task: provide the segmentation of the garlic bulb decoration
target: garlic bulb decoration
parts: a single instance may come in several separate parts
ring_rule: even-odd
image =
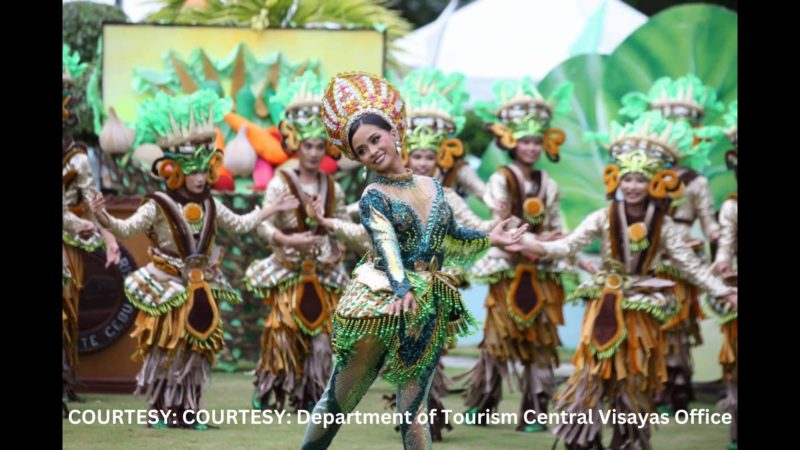
[[[102,129],[99,138],[99,142],[103,151],[111,155],[126,153],[131,147],[134,141],[135,135],[135,131],[125,125],[117,115],[113,107],[109,107],[109,116]]]
[[[228,143],[224,151],[224,166],[235,176],[249,176],[253,171],[255,167],[257,159],[257,154],[247,138],[247,126],[242,126],[234,139]]]

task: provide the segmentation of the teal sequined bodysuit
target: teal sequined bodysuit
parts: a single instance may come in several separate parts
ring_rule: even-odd
[[[438,180],[408,174],[392,179],[380,176],[365,191],[359,204],[363,224],[370,236],[374,254],[368,255],[354,271],[352,279],[339,301],[334,318],[333,343],[336,356],[336,366],[323,396],[313,413],[350,413],[383,368],[384,378],[398,386],[398,412],[410,411],[413,418],[426,413],[428,391],[440,352],[454,336],[468,334],[474,324],[450,275],[439,269],[444,266],[468,266],[482,256],[491,246],[485,233],[461,227],[455,220]],[[422,424],[416,421],[400,425],[405,448],[428,448],[431,442],[426,422]],[[307,429],[303,449],[327,448],[338,429],[338,425],[312,425]],[[417,313],[391,317],[383,312],[385,307],[410,292],[414,294],[418,308]]]

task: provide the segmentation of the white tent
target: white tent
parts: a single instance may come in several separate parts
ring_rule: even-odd
[[[132,22],[138,22],[143,21],[145,17],[149,14],[159,10],[162,6],[161,4],[148,0],[122,0],[122,9]],[[115,0],[62,0],[62,3],[67,3],[75,1],[89,1],[95,3],[101,3],[109,5],[115,5]]]
[[[472,101],[491,97],[491,83],[497,79],[520,78],[527,75],[539,80],[558,64],[574,55],[584,53],[597,53],[608,54],[632,32],[647,21],[647,17],[619,0],[479,0],[456,10],[453,0],[436,21],[418,29],[395,42],[400,49],[395,55],[399,62],[412,68],[432,66],[447,72],[457,71],[465,74]]]

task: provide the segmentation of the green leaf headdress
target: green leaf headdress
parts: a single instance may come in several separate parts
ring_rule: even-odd
[[[682,156],[701,149],[704,153],[696,153],[691,156],[707,158],[710,146],[700,145],[693,146],[695,136],[687,121],[666,120],[658,109],[644,113],[634,120],[623,125],[612,121],[610,135],[600,134],[587,134],[586,140],[596,140],[604,143],[614,161],[605,168],[604,180],[609,198],[613,198],[622,178],[628,173],[640,173],[650,180],[649,193],[653,199],[676,199],[682,196],[684,187],[676,172],[672,168]]]
[[[278,128],[282,136],[283,147],[289,154],[297,151],[302,141],[313,139],[321,139],[326,141],[326,151],[333,157],[338,159],[341,153],[331,145],[327,145],[328,137],[321,118],[322,98],[325,86],[316,73],[312,70],[307,70],[301,75],[288,74],[280,79],[277,91],[269,100],[269,108],[274,117],[280,117]]]
[[[555,162],[559,160],[559,147],[565,140],[564,132],[550,126],[551,121],[569,112],[573,88],[572,83],[566,82],[559,84],[547,99],[542,95],[530,77],[526,77],[521,80],[503,80],[495,82],[493,88],[494,102],[476,102],[475,111],[487,124],[487,129],[495,136],[498,147],[508,150],[515,148],[518,140],[527,137],[542,137],[548,159]]]
[[[653,85],[647,93],[631,92],[623,96],[621,101],[623,105],[619,112],[630,118],[635,118],[647,111],[659,110],[665,118],[669,120],[686,122],[690,124],[695,138],[692,146],[679,148],[679,157],[682,165],[699,171],[710,165],[709,154],[714,146],[713,141],[721,137],[720,130],[716,127],[707,127],[701,126],[703,119],[707,112],[721,112],[724,108],[724,104],[718,100],[716,91],[712,88],[703,84],[699,78],[692,74],[688,74],[683,77],[675,79],[668,77],[662,77],[655,81]]]
[[[660,110],[667,119],[687,119],[694,125],[700,124],[704,115],[709,111],[721,112],[725,106],[718,100],[716,91],[712,88],[703,84],[699,78],[692,74],[688,74],[683,77],[675,79],[664,77],[657,79],[647,93],[635,92],[629,92],[622,97],[622,107],[619,112],[629,118],[634,119],[646,111],[651,110]]]
[[[673,121],[665,119],[659,110],[645,112],[634,120],[622,125],[615,121],[611,123],[610,135],[599,133],[587,133],[584,138],[587,141],[599,141],[609,152],[611,157],[615,159],[624,153],[640,150],[651,156],[662,160],[666,167],[672,167],[679,162],[683,165],[699,170],[708,164],[708,155],[713,147],[713,143],[704,140],[694,145],[695,137],[694,131],[686,121]],[[715,139],[720,133],[713,133],[714,129],[707,130],[707,139]]]
[[[621,154],[616,158],[615,163],[619,168],[619,176],[622,177],[629,173],[638,173],[644,175],[646,179],[651,179],[664,168],[664,163],[660,158],[655,158],[641,150],[633,151]]]
[[[412,71],[405,78],[400,87],[401,96],[406,102],[408,129],[406,136],[406,152],[404,156],[419,150],[430,150],[436,152],[437,165],[444,170],[451,169],[456,159],[464,155],[463,143],[455,137],[461,130],[466,120],[464,104],[468,98],[463,74],[457,73],[446,75],[438,69],[425,68]]]
[[[170,189],[176,189],[183,185],[183,175],[201,172],[211,172],[210,182],[214,183],[216,176],[216,169],[222,162],[222,153],[214,148],[213,141],[216,135],[215,126],[233,106],[230,98],[220,98],[213,90],[203,89],[190,94],[172,97],[162,92],[158,93],[155,97],[144,102],[138,109],[138,120],[136,125],[137,145],[146,142],[154,142],[164,150],[164,157],[155,161],[152,169],[154,173],[168,179],[167,184]]]

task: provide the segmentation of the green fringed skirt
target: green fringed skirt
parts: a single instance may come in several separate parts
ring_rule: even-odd
[[[418,308],[416,314],[408,313],[396,317],[382,312],[395,298],[384,273],[374,268],[368,263],[358,268],[339,301],[334,318],[332,340],[337,363],[342,363],[357,342],[367,336],[378,337],[387,350],[384,371],[385,379],[394,384],[402,384],[407,380],[418,377],[430,367],[436,364],[442,349],[458,336],[465,336],[475,331],[475,321],[468,311],[459,292],[448,275],[442,272],[418,272],[406,271]]]

